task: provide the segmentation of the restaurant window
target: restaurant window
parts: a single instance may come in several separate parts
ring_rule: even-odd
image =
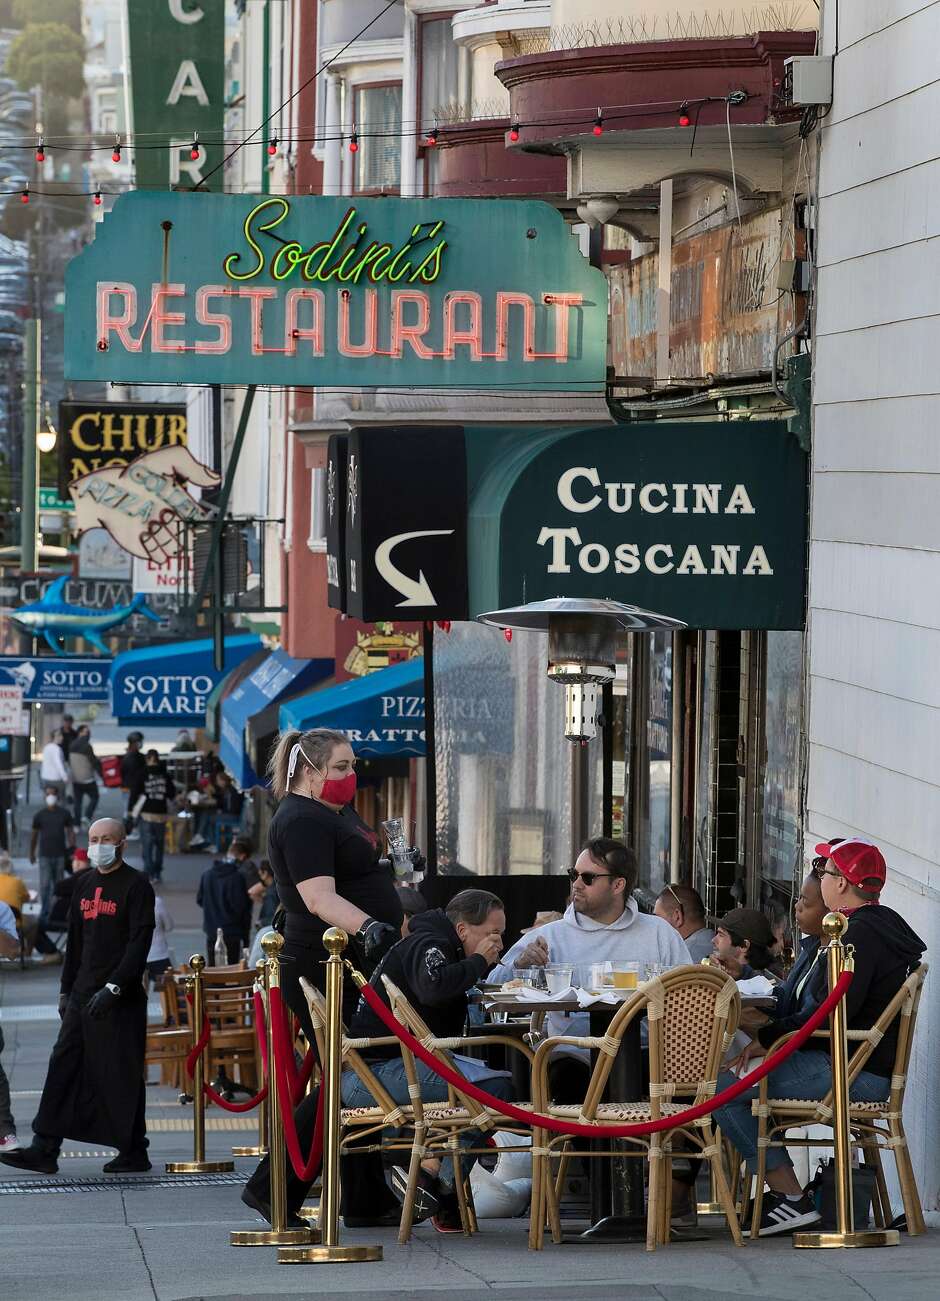
[[[497,631],[472,623],[453,623],[449,633],[434,636],[434,686],[437,776],[437,829],[439,874],[444,875],[562,875],[572,863],[572,763],[577,749],[564,737],[564,692],[546,677],[546,637],[518,634],[509,645]],[[594,760],[588,773],[586,821],[590,834],[601,834],[601,787]]]
[[[766,635],[765,667],[764,744],[761,871],[763,876],[787,885],[794,885],[800,880],[802,864],[800,820],[801,768],[801,697],[803,638],[800,632],[769,631]]]
[[[326,533],[327,510],[326,505],[326,470],[322,467],[311,469],[311,494],[310,527],[307,543],[309,550],[316,552],[325,552],[327,544]]]
[[[373,193],[397,191],[400,185],[400,167],[402,94],[400,82],[356,87],[354,93],[354,126],[359,138],[359,147],[354,157],[354,192],[359,193]]]

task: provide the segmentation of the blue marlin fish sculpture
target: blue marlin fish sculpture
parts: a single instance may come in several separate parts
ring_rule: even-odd
[[[111,654],[101,635],[118,626],[134,614],[139,613],[154,622],[160,622],[159,616],[149,608],[143,595],[135,595],[130,604],[116,607],[109,612],[89,608],[68,603],[64,598],[68,575],[63,575],[49,586],[38,601],[22,606],[11,616],[22,628],[36,636],[41,635],[56,654],[64,656],[66,651],[62,640],[68,637],[82,637],[104,654]]]

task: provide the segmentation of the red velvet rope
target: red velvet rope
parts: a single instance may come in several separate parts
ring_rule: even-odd
[[[242,1113],[252,1110],[267,1096],[267,1084],[255,1095],[247,1101],[239,1103],[228,1101],[209,1084],[204,1081],[203,1092],[214,1104],[229,1112]],[[204,1016],[203,1026],[201,1035],[186,1059],[186,1072],[192,1078],[194,1074],[196,1063],[208,1045],[211,1035],[211,1027],[208,1018]],[[262,1057],[266,1073],[266,1044],[262,1031],[264,1023],[264,1006],[260,995],[256,991],[254,998],[256,1025],[262,1045]],[[192,1008],[193,1000],[191,995],[187,995],[187,1001]]]
[[[685,1126],[731,1102],[774,1070],[803,1045],[843,997],[852,980],[852,972],[843,972],[834,989],[793,1037],[748,1074],[712,1098],[674,1115],[657,1120],[625,1125],[591,1124],[564,1121],[555,1117],[524,1110],[497,1098],[473,1084],[433,1055],[387,1008],[374,988],[366,983],[360,991],[368,1004],[390,1030],[421,1060],[443,1079],[484,1106],[509,1118],[519,1124],[565,1134],[596,1139],[602,1134],[606,1138],[623,1138],[638,1137]]]
[[[285,1008],[279,987],[273,987],[270,993],[274,1048],[274,1075],[280,1103],[282,1124],[287,1152],[297,1178],[304,1182],[311,1182],[319,1171],[322,1159],[324,1087],[319,1088],[315,1126],[310,1154],[305,1163],[302,1155],[294,1117],[294,1101],[290,1071],[293,1066],[294,1044],[289,1040]],[[308,1056],[312,1058],[312,1047]]]

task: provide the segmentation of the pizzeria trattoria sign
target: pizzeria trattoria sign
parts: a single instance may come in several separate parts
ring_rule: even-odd
[[[94,242],[69,264],[66,286],[66,375],[69,379],[151,382],[310,384],[334,386],[500,387],[602,391],[606,375],[607,280],[587,263],[562,216],[547,204],[527,201],[365,199],[135,192],[122,197],[100,226]]]

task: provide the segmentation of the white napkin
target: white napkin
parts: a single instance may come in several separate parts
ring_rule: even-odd
[[[750,978],[736,981],[741,997],[764,997],[772,994],[774,987],[773,982],[763,975],[758,974]]]
[[[578,989],[576,992],[579,1008],[584,1009],[596,1004],[602,1004],[613,1005],[621,1001],[625,995],[635,993],[631,990],[617,991],[607,991],[599,993],[584,989]]]
[[[546,990],[536,989],[530,986],[523,986],[510,992],[522,1000],[537,1003],[551,1002],[569,999],[575,995],[576,991],[570,986],[558,993],[552,993]]]

